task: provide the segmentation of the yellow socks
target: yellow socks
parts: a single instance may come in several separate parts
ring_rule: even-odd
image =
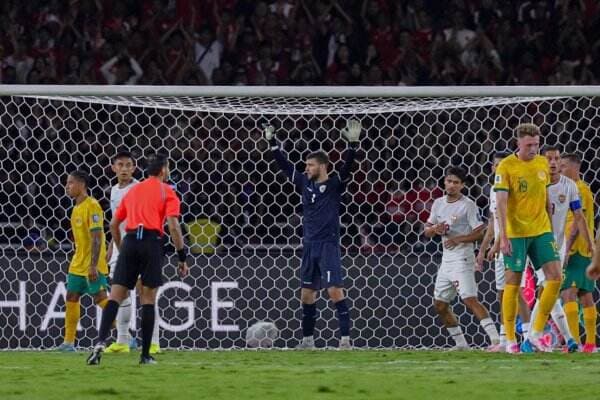
[[[518,298],[520,289],[519,285],[506,284],[503,295],[503,302],[502,306],[503,322],[506,333],[506,340],[509,342],[516,342],[516,331],[515,324],[518,307]]]
[[[553,280],[547,280],[542,294],[539,300],[539,311],[533,324],[532,331],[534,333],[540,333],[544,331],[545,325],[552,310],[558,298],[560,289],[561,281]]]
[[[65,334],[64,341],[65,343],[74,344],[75,339],[76,335],[77,326],[80,318],[80,306],[79,301],[73,302],[67,301],[66,304],[65,327]]]
[[[109,300],[107,299],[109,298],[106,298],[102,300],[97,303],[97,304],[100,308],[104,309]]]
[[[583,308],[583,314],[584,322],[586,337],[585,344],[589,344],[596,345],[596,329],[597,311],[595,306],[590,306],[592,307],[587,307]]]
[[[579,306],[577,302],[574,301],[565,303],[563,307],[567,320],[570,332],[573,337],[578,344],[580,343],[579,315]]]

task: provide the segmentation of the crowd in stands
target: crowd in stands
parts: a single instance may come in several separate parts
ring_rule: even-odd
[[[7,83],[194,85],[306,85],[317,84],[340,85],[569,84],[599,84],[600,77],[600,4],[593,0],[298,0],[4,0],[0,4],[0,82]]]

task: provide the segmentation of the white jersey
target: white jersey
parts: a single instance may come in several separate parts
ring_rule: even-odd
[[[428,223],[433,224],[437,224],[442,223],[446,224],[447,230],[446,234],[442,238],[442,242],[449,238],[468,234],[483,225],[478,208],[474,201],[465,196],[453,202],[448,202],[446,195],[435,200],[432,207]],[[449,250],[444,245],[443,250],[442,262],[463,261],[474,258],[474,243],[462,243]]]
[[[489,204],[489,211],[492,215],[492,216],[494,223],[494,240],[497,241],[499,237],[499,222],[497,210],[497,206],[496,193],[492,187],[490,191]]]
[[[568,211],[574,209],[581,208],[581,202],[579,193],[575,182],[571,179],[561,175],[559,181],[555,184],[553,184],[548,187],[549,197],[552,207],[552,225],[555,239],[559,250],[562,248],[565,242],[565,230]]]
[[[116,211],[122,200],[127,193],[138,181],[134,179],[130,184],[122,188],[120,188],[118,184],[111,188],[110,203],[110,207],[113,216]],[[111,259],[108,263],[113,266],[115,265],[119,254],[118,249],[114,245]],[[124,237],[125,233],[125,228],[126,224],[124,220],[120,226],[121,236]]]

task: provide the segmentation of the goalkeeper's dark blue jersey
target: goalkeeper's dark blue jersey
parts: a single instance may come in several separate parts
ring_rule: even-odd
[[[278,146],[272,146],[273,155],[280,168],[291,180],[302,197],[303,213],[303,243],[322,242],[334,242],[339,243],[340,233],[340,214],[341,194],[345,191],[346,185],[350,178],[350,172],[356,152],[355,148],[351,147],[346,151],[344,164],[339,175],[331,175],[328,180],[320,183],[308,179],[304,173],[297,171],[280,150]]]

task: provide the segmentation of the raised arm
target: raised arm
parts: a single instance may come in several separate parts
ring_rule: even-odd
[[[356,120],[349,120],[345,129],[342,130],[342,134],[350,144],[346,152],[344,159],[344,163],[340,171],[340,175],[339,175],[341,182],[345,184],[349,181],[351,172],[359,143],[359,139],[361,130],[361,126],[360,121]]]
[[[275,137],[275,130],[273,126],[267,126],[264,130],[264,135],[265,139],[269,142],[273,156],[277,163],[280,169],[296,186],[301,186],[303,182],[303,174],[295,169],[293,165],[289,162],[282,152],[278,143]]]

